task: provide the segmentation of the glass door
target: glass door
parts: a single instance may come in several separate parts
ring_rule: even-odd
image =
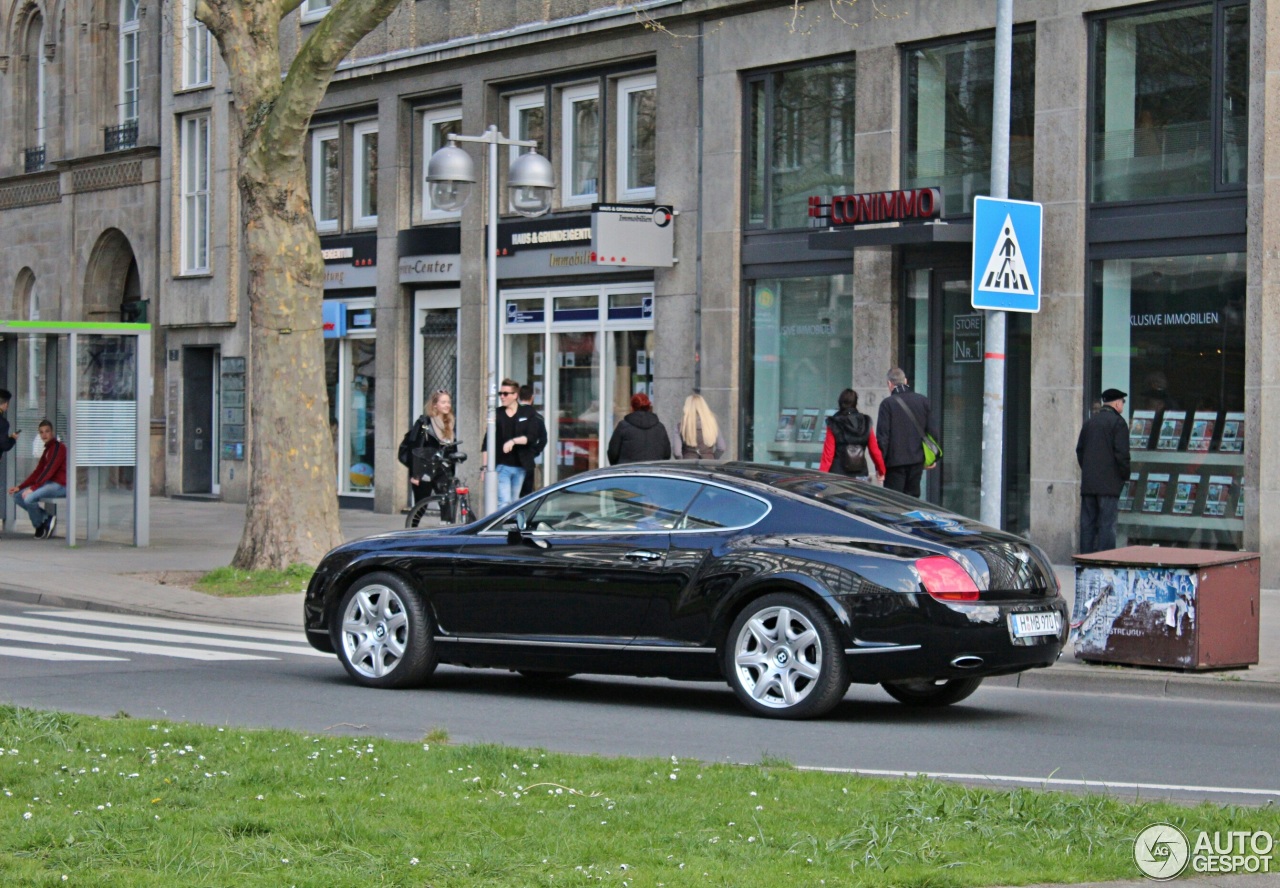
[[[556,481],[600,466],[600,442],[602,415],[600,395],[600,357],[598,349],[599,335],[595,331],[552,333],[552,353],[556,362],[555,370],[554,407],[548,416],[548,425],[555,417],[557,462]]]

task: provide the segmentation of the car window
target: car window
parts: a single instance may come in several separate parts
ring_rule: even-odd
[[[550,493],[539,504],[529,524],[537,531],[623,531],[670,530],[677,526],[701,485],[690,481],[642,476],[628,477],[613,476],[575,484]]]
[[[704,486],[702,490],[689,509],[680,529],[696,530],[746,527],[758,521],[768,510],[767,504],[755,498],[715,486]]]

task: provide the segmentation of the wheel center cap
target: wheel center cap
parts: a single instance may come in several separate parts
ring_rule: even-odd
[[[385,624],[379,623],[375,630],[375,634],[377,638],[381,639],[386,636],[387,632]]]
[[[789,661],[790,657],[789,652],[785,649],[780,649],[775,654],[775,662],[778,667],[785,667]]]

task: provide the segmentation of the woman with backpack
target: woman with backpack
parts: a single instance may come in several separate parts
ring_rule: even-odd
[[[872,480],[871,468],[874,467],[877,476],[881,478],[885,475],[885,467],[882,454],[878,445],[870,417],[857,411],[858,395],[854,390],[847,388],[838,396],[838,412],[825,420],[827,428],[819,470],[850,476],[863,481]]]
[[[431,466],[431,458],[443,445],[453,443],[455,437],[451,398],[448,392],[439,389],[430,396],[424,410],[404,437],[398,449],[398,460],[410,470],[414,504],[434,492],[436,477],[427,478],[423,477]]]

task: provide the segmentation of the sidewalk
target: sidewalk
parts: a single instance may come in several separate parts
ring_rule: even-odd
[[[163,572],[206,571],[229,564],[241,536],[245,506],[220,502],[151,498],[151,547],[141,549],[113,543],[83,543],[71,550],[60,535],[53,541],[34,540],[23,517],[0,541],[0,600],[285,629],[301,630],[302,593],[253,598],[220,598],[158,581]],[[1069,646],[1055,667],[989,680],[993,684],[1043,689],[1280,703],[1280,590],[1261,591],[1260,663],[1247,669],[1200,674],[1129,667],[1090,665],[1076,660]],[[343,537],[350,539],[403,528],[403,516],[356,510],[341,510]],[[1056,568],[1069,604],[1074,592],[1073,567]]]

